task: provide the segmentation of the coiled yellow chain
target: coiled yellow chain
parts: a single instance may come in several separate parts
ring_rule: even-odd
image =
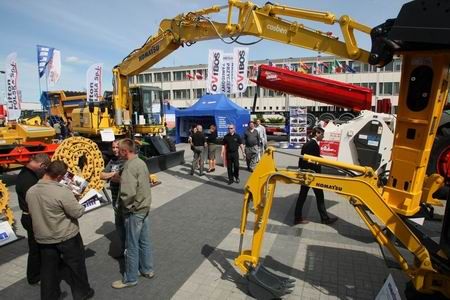
[[[12,227],[15,222],[13,212],[9,206],[9,193],[7,188],[5,184],[0,180],[0,214],[4,216],[2,217],[7,220]]]
[[[88,138],[80,137],[73,137],[66,139],[62,142],[53,155],[52,160],[63,160],[68,166],[70,171],[74,174],[82,177],[89,182],[88,188],[84,191],[86,192],[91,188],[100,191],[104,185],[104,181],[100,179],[100,174],[104,168],[104,162],[101,151],[99,149],[97,144]]]

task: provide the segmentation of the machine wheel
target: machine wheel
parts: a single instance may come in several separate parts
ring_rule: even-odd
[[[308,113],[307,116],[307,127],[313,129],[316,124],[316,116],[315,118],[314,114]]]
[[[319,118],[320,121],[328,121],[335,120],[335,116],[331,113],[324,113],[320,115]]]
[[[347,112],[345,113],[343,113],[340,117],[339,115],[339,120],[342,121],[346,122],[351,120],[355,118],[355,115],[353,113]]]
[[[437,173],[444,177],[446,183],[450,185],[450,136],[442,135],[437,135],[431,152],[427,170],[427,174]]]

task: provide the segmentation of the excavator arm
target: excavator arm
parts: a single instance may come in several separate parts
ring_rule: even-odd
[[[240,230],[241,239],[239,249],[240,254],[235,260],[236,265],[248,276],[250,282],[259,287],[255,293],[261,295],[261,290],[265,291],[263,298],[276,298],[288,293],[291,286],[290,282],[286,279],[279,280],[277,276],[271,273],[259,264],[261,248],[272,205],[273,198],[277,183],[294,184],[304,185],[337,193],[345,197],[355,209],[379,244],[385,247],[397,261],[400,267],[411,280],[416,290],[426,293],[439,292],[450,298],[450,271],[449,258],[442,252],[428,250],[420,236],[415,233],[407,221],[396,213],[383,198],[376,173],[370,168],[325,159],[308,155],[298,156],[310,163],[314,163],[343,170],[353,176],[344,176],[319,174],[309,170],[291,170],[277,168],[274,160],[275,149],[269,148],[262,157],[256,168],[246,183]],[[254,225],[251,249],[242,249],[245,232],[250,211],[254,216],[253,221]],[[399,242],[415,256],[413,260],[407,260],[400,252],[397,245],[390,240],[383,228],[394,234]],[[380,224],[373,220],[367,212],[367,208],[379,220]]]
[[[232,42],[238,42],[240,36],[253,36],[282,43],[365,62],[369,61],[369,53],[362,49],[358,48],[354,34],[355,30],[370,34],[370,28],[353,20],[349,16],[344,16],[338,19],[332,13],[301,9],[268,3],[261,7],[249,2],[230,0],[227,6],[214,6],[185,14],[181,14],[172,19],[165,19],[161,23],[157,34],[149,38],[142,47],[133,51],[118,65],[113,69],[114,83],[114,106],[116,113],[116,125],[123,125],[123,110],[133,113],[128,83],[128,76],[135,75],[146,70],[170,54],[181,46],[189,46],[199,41],[230,38]],[[341,41],[330,33],[308,28],[302,24],[296,21],[306,20],[329,24],[339,23],[344,41]],[[227,23],[212,21],[210,15],[219,13],[227,8]],[[238,14],[235,18],[234,13]],[[289,17],[289,20],[283,17]]]

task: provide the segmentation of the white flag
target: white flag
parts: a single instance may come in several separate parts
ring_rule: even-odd
[[[48,83],[50,86],[54,86],[58,81],[60,77],[61,73],[61,54],[59,50],[54,50],[52,60],[49,62]]]
[[[102,71],[103,65],[101,64],[94,64],[89,67],[89,68],[87,72],[86,79],[87,101],[90,102],[98,102],[100,97],[102,96]]]
[[[221,50],[209,49],[208,66],[207,90],[210,94],[216,94],[221,92],[222,72],[223,53]]]
[[[223,56],[222,76],[221,89],[221,93],[228,95],[229,95],[234,92],[233,91],[233,83],[234,79],[233,72],[234,68],[233,67],[233,54],[231,53],[225,53]]]
[[[234,68],[233,72],[234,76],[233,85],[233,93],[241,93],[245,92],[248,84],[247,72],[248,66],[249,48],[234,48],[233,50]]]
[[[5,67],[7,95],[6,94],[7,102],[7,108],[8,120],[16,120],[20,118],[21,112],[21,107],[20,105],[21,101],[20,97],[20,93],[18,89],[18,72],[16,59],[17,55],[16,53],[12,53],[7,56]]]

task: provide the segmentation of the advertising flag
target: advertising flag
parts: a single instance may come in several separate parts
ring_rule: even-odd
[[[54,86],[58,81],[60,77],[61,73],[61,55],[60,51],[55,49],[53,52],[53,56],[51,60],[48,65],[48,83],[50,86]]]
[[[248,68],[249,48],[233,48],[233,61],[234,59],[233,66],[234,70],[233,71],[234,76],[233,85],[233,93],[243,93],[247,90],[248,81],[247,72]]]
[[[86,81],[87,101],[90,102],[98,102],[100,97],[102,96],[102,71],[103,65],[98,63],[90,66],[88,70],[87,69]]]
[[[37,54],[38,66],[39,78],[43,78],[42,77],[45,73],[47,69],[48,64],[51,60],[53,56],[53,54],[54,48],[45,46],[37,45]]]
[[[223,51],[215,49],[210,49],[208,59],[208,67],[207,90],[208,93],[213,94],[221,93],[222,76],[223,60]]]
[[[343,71],[342,66],[339,61],[338,62],[335,58],[332,69],[332,73],[341,73]]]
[[[7,111],[9,120],[16,120],[20,117],[21,113],[20,100],[20,93],[18,89],[18,72],[16,59],[18,54],[12,53],[8,55],[6,61],[5,68],[7,95],[6,93],[7,103]]]
[[[234,92],[233,91],[233,86],[234,76],[233,71],[234,69],[233,65],[234,61],[232,53],[224,53],[223,56],[222,76],[221,87],[221,93],[228,95],[229,95]]]

